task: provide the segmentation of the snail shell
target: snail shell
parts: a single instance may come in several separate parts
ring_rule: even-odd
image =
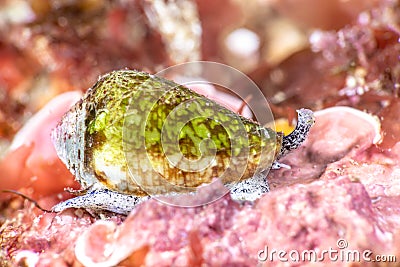
[[[248,149],[248,163],[243,172],[242,179],[252,176],[260,163],[265,163],[264,169],[269,167],[278,154],[282,140],[282,135],[240,116],[185,87],[164,79],[146,73],[129,70],[120,70],[104,75],[84,96],[64,117],[53,132],[53,138],[58,155],[82,186],[86,188],[99,183],[106,188],[123,193],[142,196],[146,194],[129,175],[123,141],[124,127],[129,128],[130,140],[135,142],[140,136],[139,130],[144,130],[145,136],[146,154],[142,153],[141,141],[128,145],[129,153],[136,156],[138,163],[133,167],[141,177],[151,181],[151,177],[147,177],[150,169],[155,168],[170,182],[180,186],[196,187],[204,183],[210,183],[213,177],[218,177],[229,168],[231,174],[235,172],[233,166],[225,166],[231,157],[230,135],[236,131],[238,121],[248,134],[248,141],[238,145],[235,149]],[[205,115],[188,122],[181,130],[179,144],[182,155],[188,158],[195,158],[201,156],[199,145],[204,138],[211,138],[215,146],[205,148],[215,149],[215,161],[211,167],[198,171],[183,171],[170,163],[162,153],[163,146],[160,134],[163,129],[163,123],[169,114],[180,105],[193,99]],[[148,126],[144,129],[140,125],[136,125],[149,107],[154,107],[144,120]],[[186,121],[189,114],[179,114],[175,113],[175,121]],[[140,162],[146,162],[142,158],[151,156],[152,167]],[[264,148],[267,158],[260,162],[261,152]],[[159,90],[156,98],[151,101],[146,96],[154,97],[154,90]],[[236,151],[236,158],[239,159],[240,151]],[[172,130],[177,132],[177,127],[166,131]],[[124,121],[128,113],[129,120]],[[226,183],[232,182],[228,177]],[[188,109],[181,109],[182,113]]]
[[[137,199],[149,195],[177,194],[191,192],[200,185],[211,183],[213,178],[218,177],[228,187],[252,177],[258,171],[270,168],[275,159],[298,147],[304,140],[313,122],[312,112],[308,110],[300,110],[298,124],[295,131],[285,140],[282,134],[260,125],[229,110],[183,86],[170,81],[147,73],[130,70],[119,70],[103,75],[97,82],[64,116],[52,133],[52,138],[58,155],[84,189],[91,188],[91,192],[98,191],[104,192],[99,201],[105,201],[110,193],[120,194],[137,197],[133,202],[138,203]],[[70,207],[78,207],[82,204],[68,204],[54,210],[58,211]]]

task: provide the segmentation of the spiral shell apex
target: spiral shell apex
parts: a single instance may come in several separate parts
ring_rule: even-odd
[[[60,122],[52,132],[51,137],[58,156],[61,160],[75,177],[77,181],[81,184],[84,189],[95,183],[97,179],[87,170],[87,166],[85,163],[85,132],[86,128],[85,126],[86,108],[85,110],[86,103],[81,99],[65,114]]]

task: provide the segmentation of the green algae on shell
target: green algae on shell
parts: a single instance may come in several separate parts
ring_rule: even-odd
[[[185,193],[202,184],[208,184],[216,177],[223,177],[223,184],[230,184],[253,176],[257,170],[268,169],[279,153],[283,135],[264,127],[229,110],[185,87],[168,80],[145,73],[131,70],[120,70],[104,75],[64,117],[53,133],[53,137],[58,155],[75,176],[84,189],[94,185],[98,188],[105,188],[125,194],[144,196],[149,189],[154,188],[152,192],[161,194],[168,193],[165,188],[166,182],[173,185],[172,190]],[[154,172],[158,173],[163,180],[155,179]],[[190,165],[177,164],[183,160]]]

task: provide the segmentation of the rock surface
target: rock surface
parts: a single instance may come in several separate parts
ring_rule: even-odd
[[[373,142],[379,140],[379,123],[368,114],[347,107],[336,107],[317,112],[316,123],[306,143],[298,150],[281,160],[293,168],[271,171],[268,175],[272,190],[254,203],[239,204],[230,199],[229,195],[207,206],[195,208],[182,208],[165,205],[153,199],[143,203],[124,220],[119,217],[95,220],[82,211],[72,210],[59,214],[38,215],[29,206],[21,216],[9,221],[1,229],[7,245],[5,249],[13,259],[37,261],[38,266],[57,263],[71,264],[76,261],[87,266],[110,266],[118,264],[134,264],[142,263],[148,266],[227,266],[254,266],[258,263],[277,265],[283,264],[276,255],[264,254],[276,250],[293,251],[314,250],[318,253],[331,248],[340,251],[356,250],[362,252],[372,250],[371,259],[380,254],[400,256],[398,236],[400,229],[399,210],[399,156],[400,143],[390,152],[379,153]],[[44,199],[40,202],[51,203],[57,200]],[[323,263],[332,262],[326,254]],[[313,264],[313,261],[305,261],[301,264]],[[31,251],[38,254],[30,254],[25,251]],[[339,267],[344,263],[335,262]],[[369,263],[362,260],[361,264]]]

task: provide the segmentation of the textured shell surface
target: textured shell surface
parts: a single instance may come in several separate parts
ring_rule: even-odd
[[[108,189],[121,193],[139,196],[148,195],[142,186],[155,188],[160,195],[166,193],[165,185],[154,178],[154,171],[168,182],[183,189],[173,189],[178,192],[187,192],[187,188],[195,188],[200,185],[210,183],[214,177],[223,177],[222,182],[228,185],[235,181],[232,177],[238,177],[242,180],[252,177],[259,169],[268,169],[277,157],[281,147],[283,135],[268,128],[264,127],[229,110],[185,87],[168,80],[143,72],[128,70],[118,70],[100,77],[96,84],[86,92],[82,99],[67,112],[51,135],[59,157],[74,175],[83,188],[91,187]]]

